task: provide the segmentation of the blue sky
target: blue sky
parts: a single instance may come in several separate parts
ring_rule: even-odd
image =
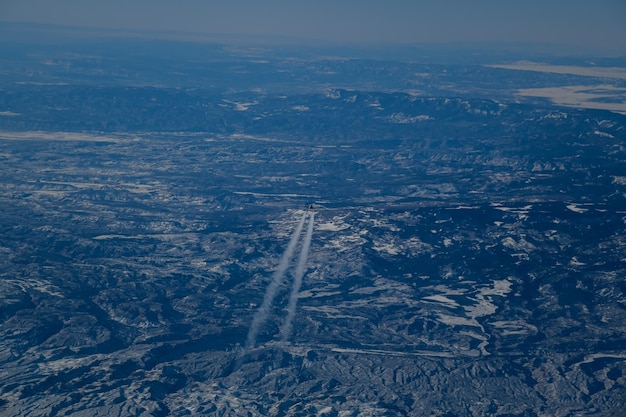
[[[23,21],[106,28],[214,33],[275,35],[345,42],[432,42],[487,41],[542,42],[567,45],[589,49],[626,51],[626,0],[436,0],[288,0],[20,0],[0,0],[0,21]]]

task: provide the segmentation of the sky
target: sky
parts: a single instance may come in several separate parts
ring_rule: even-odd
[[[594,50],[609,50],[626,52],[626,0],[364,0],[95,0],[0,0],[0,22],[36,22],[96,28],[147,30],[160,32],[179,31],[208,33],[281,36],[346,43],[384,43],[391,42],[414,43],[449,42],[535,42],[564,45]]]

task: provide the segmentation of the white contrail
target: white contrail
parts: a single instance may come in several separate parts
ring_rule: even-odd
[[[300,221],[289,242],[287,247],[280,260],[277,268],[273,275],[273,278],[266,290],[263,301],[254,317],[248,333],[244,349],[239,356],[243,358],[249,350],[254,347],[260,327],[266,320],[277,291],[281,284],[289,264],[289,261],[293,254],[302,231],[306,217],[306,213],[304,213]]]
[[[298,298],[303,278],[306,268],[312,237],[314,225],[314,214],[316,213],[311,212],[307,230],[301,251],[299,257],[295,274],[292,290],[290,295],[287,316],[281,330],[282,337],[281,339],[284,344],[290,338],[292,330],[292,322],[295,316]]]

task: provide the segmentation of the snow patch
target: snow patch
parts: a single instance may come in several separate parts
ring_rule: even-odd
[[[443,295],[431,295],[433,296],[428,296],[423,298],[423,300],[432,301],[442,303],[447,305],[450,307],[459,307],[459,304],[455,301]]]
[[[626,185],[626,176],[612,176],[613,180],[612,183],[618,185]]]
[[[595,130],[594,133],[595,135],[608,138],[614,139],[615,137],[612,135],[608,133],[597,130]]]
[[[328,222],[326,223],[321,223],[317,225],[317,229],[320,231],[332,231],[334,232],[343,230],[348,229],[349,225],[343,224],[339,225],[333,222]]]
[[[379,244],[379,243],[375,245],[373,249],[377,251],[378,252],[384,252],[391,255],[397,255],[401,252],[400,251],[396,246],[391,243]]]
[[[569,204],[565,207],[571,211],[581,214],[582,214],[588,211],[588,209],[582,208],[577,205],[578,204],[571,203],[573,204]]]
[[[430,116],[426,115],[408,116],[403,113],[393,113],[389,118],[392,123],[401,124],[407,124],[419,122],[424,121],[430,120],[434,119]]]

